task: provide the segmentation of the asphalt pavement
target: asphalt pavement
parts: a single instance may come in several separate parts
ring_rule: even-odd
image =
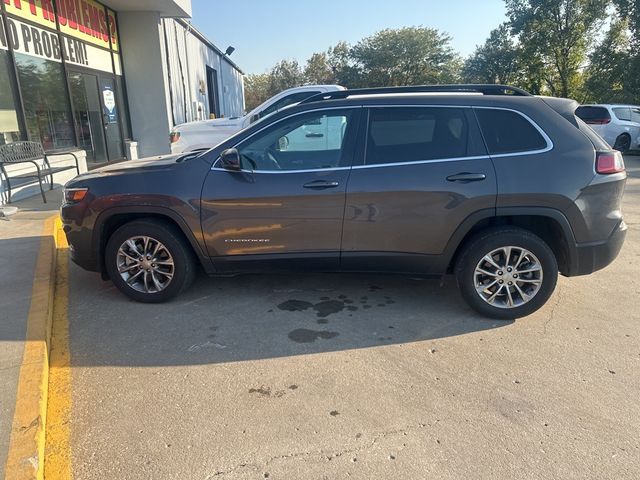
[[[626,159],[631,174],[623,206],[630,230],[623,251],[612,266],[591,276],[559,280],[557,292],[541,311],[512,323],[481,319],[464,304],[452,280],[441,282],[401,276],[357,275],[257,275],[228,278],[201,278],[178,300],[164,305],[143,305],[128,300],[99,276],[70,265],[68,318],[71,359],[71,465],[75,479],[325,479],[343,478],[534,479],[640,479],[640,223],[640,157]]]

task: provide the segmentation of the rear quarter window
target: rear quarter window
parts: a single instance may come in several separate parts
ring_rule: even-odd
[[[626,121],[631,121],[631,109],[626,107],[620,107],[618,108],[613,108],[613,111],[615,115],[619,120]]]
[[[548,147],[547,142],[535,126],[519,113],[513,111],[496,109],[479,109],[475,110],[487,148],[490,154],[503,154],[520,153],[543,150]]]

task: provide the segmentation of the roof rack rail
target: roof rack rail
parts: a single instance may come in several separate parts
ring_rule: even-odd
[[[484,95],[501,95],[524,96],[532,96],[529,92],[519,88],[505,85],[487,84],[449,84],[445,85],[425,85],[417,86],[387,87],[352,89],[327,92],[314,95],[299,103],[304,104],[320,101],[338,99],[343,99],[355,96],[382,94],[415,93],[480,93]]]

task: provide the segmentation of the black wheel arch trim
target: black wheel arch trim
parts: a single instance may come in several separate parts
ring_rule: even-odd
[[[117,215],[125,215],[129,214],[138,216],[147,214],[166,217],[175,223],[188,241],[200,263],[208,274],[213,273],[215,270],[208,255],[203,251],[203,245],[196,237],[183,218],[173,210],[169,208],[158,206],[117,206],[101,211],[97,218],[94,225],[92,241],[92,249],[95,254],[100,271],[104,272],[104,261],[102,247],[104,226],[109,219]]]
[[[454,259],[460,247],[467,236],[477,224],[484,220],[503,217],[532,216],[545,217],[550,218],[556,221],[562,230],[567,247],[568,263],[568,272],[562,272],[569,276],[578,270],[578,258],[577,245],[573,230],[567,217],[559,210],[553,208],[543,207],[499,207],[495,209],[485,209],[475,212],[466,218],[458,227],[449,240],[442,256],[447,263],[444,267],[446,269]]]

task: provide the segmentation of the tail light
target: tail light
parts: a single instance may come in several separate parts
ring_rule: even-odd
[[[169,136],[170,138],[170,143],[174,143],[178,141],[180,138],[180,132],[174,132],[171,132]]]
[[[585,121],[587,124],[594,125],[605,125],[610,123],[611,122],[611,118],[596,118],[594,119],[589,119]]]
[[[607,152],[600,152],[597,154],[596,165],[596,172],[599,174],[613,174],[625,171],[624,159],[621,153],[617,151],[609,151]]]

